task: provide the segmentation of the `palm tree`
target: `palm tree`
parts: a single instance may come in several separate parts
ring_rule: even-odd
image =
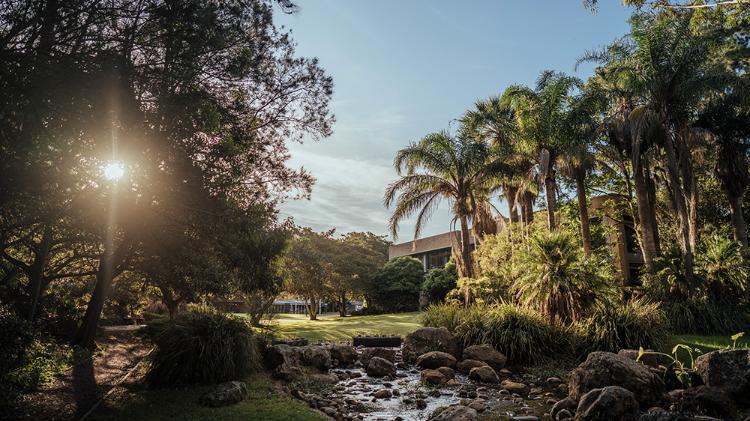
[[[509,105],[516,115],[518,127],[522,134],[523,141],[529,142],[538,157],[537,166],[544,183],[547,204],[548,224],[550,230],[554,230],[556,226],[555,216],[557,187],[556,176],[556,161],[560,154],[566,139],[565,123],[568,119],[570,96],[571,91],[581,84],[577,78],[550,71],[544,71],[540,76],[534,90],[527,87],[516,85],[510,87],[503,93],[503,104]]]
[[[392,235],[397,238],[399,223],[405,218],[417,213],[414,235],[418,239],[425,224],[441,200],[446,200],[450,203],[454,217],[460,224],[460,255],[456,256],[460,277],[472,277],[473,267],[471,258],[469,224],[473,220],[481,217],[480,213],[486,211],[486,205],[490,188],[506,165],[498,160],[491,160],[488,145],[463,136],[454,137],[446,131],[429,134],[420,140],[399,151],[394,160],[394,166],[397,170],[400,178],[388,186],[384,198],[385,207],[395,206],[389,224]],[[465,298],[467,305],[472,301],[471,291],[466,287]]]

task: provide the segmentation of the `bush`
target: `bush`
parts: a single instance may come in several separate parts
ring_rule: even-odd
[[[427,297],[430,303],[436,303],[441,302],[452,289],[456,288],[456,283],[458,279],[456,265],[452,258],[443,268],[434,268],[429,270],[422,285],[421,290],[422,294]]]
[[[368,292],[368,305],[381,308],[386,312],[405,312],[418,310],[420,290],[424,275],[422,263],[417,259],[410,257],[399,257],[388,262],[375,274],[372,290]]]
[[[737,304],[721,304],[699,299],[688,299],[686,300],[667,300],[662,303],[670,328],[674,333],[687,334],[715,335],[719,334],[730,335],[739,331],[744,331],[750,328],[750,321],[747,316],[750,312],[747,308]]]
[[[208,384],[244,378],[259,369],[261,358],[255,339],[249,327],[245,321],[235,316],[227,315],[211,310],[200,310],[180,314],[175,319],[156,328],[151,333],[155,348],[147,378],[152,386],[171,386],[201,383]]]
[[[560,328],[549,323],[536,311],[511,304],[482,305],[476,304],[468,308],[463,308],[453,305],[444,304],[430,306],[423,317],[423,322],[426,326],[445,327],[463,341],[464,346],[476,344],[490,344],[503,353],[515,364],[530,365],[539,364],[551,358],[560,359],[567,355],[571,355],[572,345],[565,332]]]
[[[641,347],[659,350],[669,343],[669,325],[664,313],[658,304],[641,299],[635,299],[622,303],[611,303],[600,306],[587,318],[576,324],[575,328],[582,341],[582,355],[594,351],[603,351],[616,352],[622,349],[637,349]]]

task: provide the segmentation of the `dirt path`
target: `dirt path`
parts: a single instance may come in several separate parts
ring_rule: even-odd
[[[147,354],[150,348],[139,336],[131,333],[122,333],[103,338],[99,349],[91,359],[85,359],[74,366],[61,377],[40,391],[22,396],[15,412],[5,419],[22,420],[47,420],[60,421],[77,420],[84,414],[133,367]],[[108,397],[108,401],[117,401],[123,397],[119,395],[126,392],[121,387],[122,392],[117,391]],[[128,384],[140,380],[140,373],[135,373],[124,383]]]

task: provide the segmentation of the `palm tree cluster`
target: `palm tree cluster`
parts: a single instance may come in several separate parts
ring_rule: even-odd
[[[460,124],[454,134],[443,132],[432,134],[398,152],[394,162],[401,177],[386,189],[385,206],[395,205],[390,224],[394,237],[403,218],[417,215],[415,239],[440,200],[449,200],[461,233],[459,273],[462,277],[476,276],[469,245],[470,234],[480,243],[486,235],[495,233],[507,222],[508,230],[527,230],[534,218],[534,207],[539,196],[550,233],[560,230],[560,201],[573,191],[579,219],[580,245],[587,257],[593,253],[587,194],[594,191],[618,198],[617,204],[633,217],[638,245],[648,274],[656,273],[664,242],[679,246],[681,281],[678,291],[689,298],[697,286],[694,265],[700,236],[709,222],[708,207],[719,209],[718,222],[731,226],[732,237],[741,249],[747,247],[747,237],[741,202],[747,186],[747,142],[750,135],[750,109],[746,93],[750,49],[746,41],[746,25],[718,10],[666,9],[632,15],[630,33],[601,49],[585,53],[577,63],[595,63],[594,74],[586,80],[550,70],[541,73],[535,86],[511,85],[500,94],[479,101],[458,120]],[[498,195],[507,202],[508,216],[497,216],[490,200]],[[721,187],[719,194],[707,193],[714,185]],[[466,288],[466,302],[471,301],[471,291]]]

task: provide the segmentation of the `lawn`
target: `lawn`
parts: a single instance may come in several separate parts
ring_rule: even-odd
[[[348,340],[357,335],[397,335],[404,336],[420,327],[419,318],[420,312],[412,312],[410,313],[390,314],[367,316],[351,316],[343,318],[337,315],[327,315],[319,316],[319,320],[313,321],[308,320],[300,315],[286,315],[282,318],[268,323],[280,337],[291,338],[301,337],[311,340],[330,340],[343,341]]]
[[[195,386],[185,388],[146,390],[129,400],[124,408],[107,408],[96,413],[95,419],[118,420],[124,421],[135,420],[165,420],[198,421],[206,420],[227,421],[263,420],[274,421],[321,421],[327,419],[323,415],[310,409],[302,402],[282,395],[273,389],[270,379],[265,375],[257,375],[248,380],[249,398],[239,404],[220,408],[210,408],[202,406],[197,403],[199,397],[208,390],[211,386]]]
[[[720,349],[725,349],[732,346],[732,341],[729,337],[732,335],[720,336],[682,335],[673,335],[671,341],[673,345],[680,344],[684,344],[694,348],[700,349],[702,352],[695,354],[698,355]],[[737,342],[737,347],[750,347],[750,342],[746,336]]]

